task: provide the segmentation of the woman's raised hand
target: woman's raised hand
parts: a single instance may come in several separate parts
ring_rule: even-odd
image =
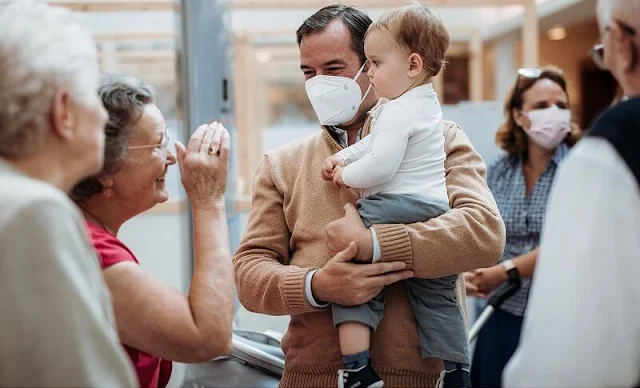
[[[192,206],[197,207],[216,205],[224,201],[229,163],[230,137],[226,128],[221,123],[213,122],[214,123],[201,125],[191,137],[186,148],[181,142],[176,142],[177,158],[181,174],[181,180]]]

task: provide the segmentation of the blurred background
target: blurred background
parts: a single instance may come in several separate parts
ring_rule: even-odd
[[[184,141],[199,124],[213,120],[222,121],[231,131],[234,150],[227,202],[232,251],[244,232],[250,204],[252,180],[259,161],[265,151],[318,131],[319,125],[306,96],[294,32],[306,18],[332,1],[311,0],[52,0],[47,3],[72,9],[93,33],[98,45],[101,66],[104,71],[136,75],[152,85],[158,90],[158,104],[177,138]],[[453,38],[446,69],[434,82],[444,108],[445,118],[459,123],[488,164],[500,153],[493,141],[495,132],[503,119],[502,100],[514,82],[517,68],[553,64],[565,70],[574,119],[584,129],[611,102],[616,92],[616,85],[611,76],[594,65],[587,54],[598,37],[594,0],[430,0],[438,9]],[[166,283],[183,290],[188,290],[192,264],[189,209],[180,185],[177,168],[173,168],[168,178],[172,199],[126,224],[121,237],[136,253],[145,269]],[[236,322],[240,327],[285,332],[289,317],[268,317],[246,312],[239,306]],[[339,2],[363,8],[374,21],[390,8],[411,2],[402,0],[354,0]],[[173,386],[181,380],[180,367],[172,378]]]

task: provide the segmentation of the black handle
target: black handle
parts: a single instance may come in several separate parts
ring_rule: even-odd
[[[521,287],[522,283],[520,279],[515,279],[511,278],[507,283],[506,287],[502,287],[497,290],[490,298],[487,303],[492,306],[496,309],[504,303],[508,299],[514,295]]]
[[[223,78],[222,83],[222,95],[223,101],[227,102],[229,98],[228,87],[228,82],[227,78]]]

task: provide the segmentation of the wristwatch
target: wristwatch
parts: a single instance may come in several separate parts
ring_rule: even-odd
[[[510,281],[519,280],[520,280],[520,275],[518,270],[512,260],[507,260],[503,262],[503,267],[504,265],[505,269]]]

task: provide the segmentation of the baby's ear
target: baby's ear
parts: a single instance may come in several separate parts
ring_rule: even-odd
[[[419,54],[415,53],[413,53],[408,57],[409,65],[408,76],[413,78],[414,77],[418,76],[421,72],[423,68],[424,62],[422,58]]]

